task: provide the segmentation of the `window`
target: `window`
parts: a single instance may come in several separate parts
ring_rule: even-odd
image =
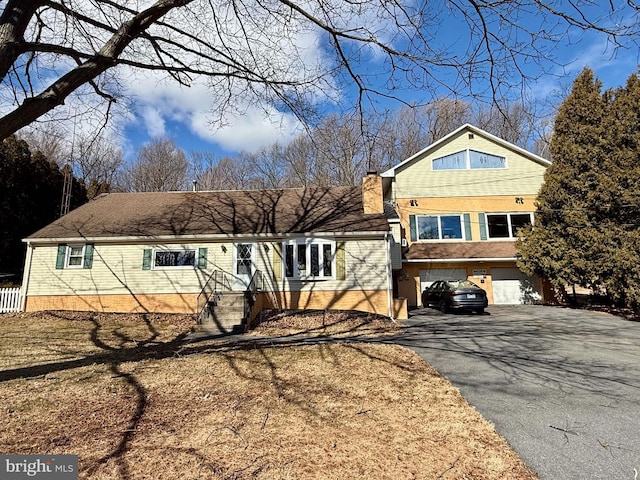
[[[466,154],[465,150],[457,153],[438,158],[433,160],[432,165],[433,170],[453,170],[466,169],[467,167]]]
[[[470,168],[473,169],[482,169],[497,168],[501,169],[506,168],[506,158],[490,154],[480,152],[472,150],[469,150]]]
[[[93,244],[79,244],[73,245],[59,244],[57,248],[56,269],[92,269],[94,248]]]
[[[252,275],[252,244],[237,244],[236,273],[239,275]]]
[[[506,157],[486,153],[468,149],[456,153],[437,158],[432,160],[432,170],[458,170],[481,169],[503,169],[507,168],[507,161]]]
[[[509,213],[507,214],[486,214],[488,238],[515,238],[517,235],[517,230],[526,226],[527,225],[532,224],[532,213]]]
[[[425,240],[458,239],[464,239],[462,225],[462,217],[459,215],[417,215],[417,224],[418,240]]]
[[[335,242],[331,240],[313,239],[295,239],[284,243],[284,253],[283,258],[285,263],[284,267],[285,277],[296,279],[313,279],[334,278],[334,269],[335,260],[336,246]]]
[[[67,245],[66,266],[68,268],[82,268],[83,264],[85,245]]]
[[[154,262],[154,267],[159,268],[190,267],[195,267],[195,263],[196,257],[195,250],[186,249],[184,250],[159,250],[155,251]]]

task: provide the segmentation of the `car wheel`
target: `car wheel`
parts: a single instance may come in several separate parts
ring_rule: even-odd
[[[448,308],[445,301],[443,300],[441,300],[439,305],[439,309],[442,313],[446,313],[448,312]]]

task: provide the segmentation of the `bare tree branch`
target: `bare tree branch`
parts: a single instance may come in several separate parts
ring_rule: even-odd
[[[219,115],[239,97],[278,109],[286,109],[306,121],[316,107],[341,95],[344,85],[357,89],[357,107],[363,115],[365,102],[392,98],[411,105],[398,92],[398,87],[413,87],[420,93],[421,103],[427,103],[446,91],[452,95],[477,94],[479,84],[493,101],[537,74],[528,68],[534,64],[541,72],[554,57],[555,43],[572,32],[594,32],[605,37],[614,48],[635,44],[640,37],[639,6],[632,0],[620,6],[603,6],[594,0],[577,3],[570,0],[427,0],[417,4],[398,0],[313,0],[301,3],[288,0],[157,0],[142,10],[135,8],[136,2],[118,2],[114,0],[5,0],[0,17],[0,80],[6,89],[3,94],[12,105],[5,105],[0,120],[0,140],[63,104],[67,97],[87,86],[109,103],[117,97],[97,78],[126,71],[163,72],[178,85],[189,86],[198,78],[206,77]],[[447,28],[458,27],[456,48],[440,38],[446,19]],[[59,75],[47,85],[42,82],[53,75]],[[310,52],[317,56],[313,63],[308,59]]]

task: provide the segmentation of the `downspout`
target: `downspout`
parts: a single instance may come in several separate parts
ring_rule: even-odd
[[[387,232],[384,237],[385,241],[386,262],[387,284],[387,292],[388,314],[389,318],[394,322],[396,322],[393,316],[392,301],[392,276],[390,258],[390,254],[389,233]]]
[[[27,247],[25,267],[23,274],[23,279],[21,289],[20,311],[23,312],[25,311],[28,289],[29,282],[30,278],[30,273],[32,261],[32,256],[34,248],[28,240],[27,243]]]

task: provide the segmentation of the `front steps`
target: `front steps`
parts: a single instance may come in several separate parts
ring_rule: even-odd
[[[226,292],[225,293],[213,295],[201,315],[199,321],[198,330],[214,333],[240,333],[244,332],[244,305],[245,297],[244,293]]]

